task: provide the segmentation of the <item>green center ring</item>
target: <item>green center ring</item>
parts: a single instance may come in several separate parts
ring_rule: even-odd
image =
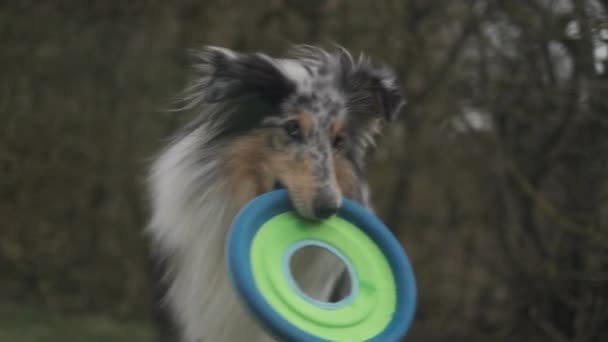
[[[275,310],[295,326],[306,332],[333,341],[349,341],[366,340],[378,334],[389,324],[395,310],[396,300],[395,282],[388,263],[383,254],[370,238],[359,229],[340,217],[333,217],[320,223],[300,219],[292,211],[275,216],[264,223],[255,236],[251,249],[251,260],[253,275],[259,291]],[[337,303],[329,303],[316,300],[303,293],[294,281],[289,268],[289,259],[296,250],[310,245],[314,245],[327,249],[342,260],[349,270],[352,290],[349,296]]]

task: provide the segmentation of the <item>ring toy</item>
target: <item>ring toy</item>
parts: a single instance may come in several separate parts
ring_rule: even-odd
[[[280,340],[313,342],[330,341],[368,341],[385,342],[400,341],[406,334],[413,319],[416,303],[416,287],[412,268],[400,244],[385,225],[369,211],[352,201],[345,198],[337,215],[323,221],[312,221],[301,218],[295,212],[284,189],[280,189],[259,196],[246,205],[233,220],[226,247],[228,274],[237,293],[251,313],[269,332]],[[300,289],[290,270],[290,259],[298,251],[308,245],[324,249],[336,256],[345,264],[350,279],[351,289],[349,295],[337,302],[324,302],[310,297]]]

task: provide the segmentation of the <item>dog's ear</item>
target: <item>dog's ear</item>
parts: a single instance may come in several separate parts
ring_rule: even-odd
[[[195,67],[199,74],[193,86],[198,94],[204,97],[198,101],[211,102],[217,102],[251,96],[274,103],[279,102],[294,91],[295,85],[287,79],[277,66],[273,59],[263,54],[241,54],[228,49],[216,47],[208,47],[195,54],[198,60]]]
[[[392,69],[385,65],[379,66],[375,66],[366,57],[360,57],[357,63],[351,60],[346,62],[347,66],[343,68],[344,72],[343,76],[344,86],[349,93],[350,103],[351,106],[364,112],[371,112],[377,114],[381,114],[383,119],[389,122],[396,118],[399,113],[406,102],[397,81],[396,75]]]

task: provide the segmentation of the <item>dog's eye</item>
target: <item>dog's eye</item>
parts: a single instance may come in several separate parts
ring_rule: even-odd
[[[342,149],[344,146],[344,140],[345,140],[343,135],[339,134],[333,139],[332,144],[333,148],[338,149]]]
[[[284,128],[287,135],[296,140],[301,140],[302,138],[300,126],[297,120],[290,120],[284,124]]]

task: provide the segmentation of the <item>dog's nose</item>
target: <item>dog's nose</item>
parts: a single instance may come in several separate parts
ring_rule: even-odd
[[[314,215],[319,219],[326,219],[335,214],[338,210],[338,206],[335,202],[328,202],[320,201],[319,203],[315,203],[314,208]]]

